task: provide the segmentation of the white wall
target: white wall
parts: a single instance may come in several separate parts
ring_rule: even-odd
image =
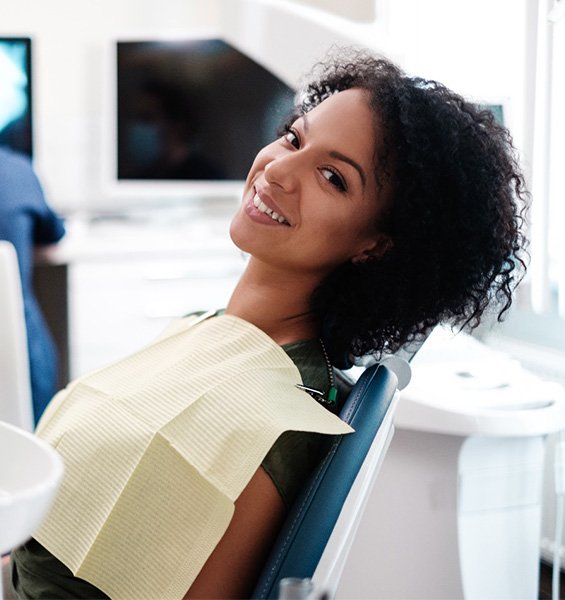
[[[506,103],[508,123],[520,153],[529,161],[531,115],[526,114],[533,85],[530,72],[535,56],[532,50],[532,26],[535,33],[535,3],[527,0],[377,0],[381,15],[386,14],[386,35],[391,48],[409,72],[439,81],[458,92],[476,100],[497,103],[501,101]]]
[[[111,86],[110,53],[112,41],[119,37],[150,36],[180,37],[199,32],[225,30],[225,37],[259,62],[268,66],[285,81],[294,84],[331,43],[359,43],[385,53],[412,72],[439,79],[462,93],[486,100],[508,100],[510,122],[517,144],[522,148],[527,146],[524,110],[528,84],[524,69],[526,57],[526,21],[530,0],[375,0],[376,21],[365,23],[352,21],[300,4],[311,0],[118,0],[2,0],[0,35],[27,35],[33,38],[36,165],[52,204],[59,209],[95,204],[108,200],[103,178],[103,167],[109,164],[107,153],[112,141],[108,120]],[[358,11],[355,2],[350,10]]]

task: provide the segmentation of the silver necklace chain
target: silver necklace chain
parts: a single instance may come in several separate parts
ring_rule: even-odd
[[[300,384],[296,384],[296,387],[305,391],[314,397],[314,399],[325,405],[335,406],[337,402],[337,388],[335,384],[334,372],[324,343],[321,337],[319,340],[326,365],[329,378],[330,386],[327,399],[323,391]]]

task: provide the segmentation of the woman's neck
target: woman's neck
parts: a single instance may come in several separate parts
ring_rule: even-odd
[[[280,345],[306,339],[311,339],[319,336],[319,324],[310,309],[310,298],[319,281],[311,276],[297,274],[271,267],[251,258],[228,303],[226,313],[242,318],[264,331]]]

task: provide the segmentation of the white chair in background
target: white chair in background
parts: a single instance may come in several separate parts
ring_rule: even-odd
[[[0,555],[8,552],[28,539],[40,525],[51,506],[63,475],[63,462],[55,450],[33,434],[7,423],[0,421]],[[2,586],[0,578],[0,600],[2,600]]]
[[[33,410],[29,371],[29,363],[23,301],[17,257],[13,245],[6,241],[0,241],[0,420],[10,423],[28,431],[33,431]]]

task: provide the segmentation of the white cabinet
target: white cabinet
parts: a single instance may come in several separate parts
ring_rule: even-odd
[[[69,271],[70,310],[70,359],[71,379],[134,352],[157,337],[172,319],[194,311],[224,307],[244,267],[243,259],[235,252],[231,255],[212,257],[180,256],[176,257],[128,258],[74,263]]]

